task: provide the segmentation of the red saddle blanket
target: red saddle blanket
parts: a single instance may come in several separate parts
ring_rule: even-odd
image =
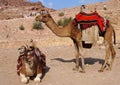
[[[80,13],[76,15],[74,25],[77,25],[79,23],[82,29],[86,29],[92,26],[97,25],[98,26],[100,31],[103,32],[105,31],[106,21],[102,18],[104,17],[101,17],[96,11],[90,14],[88,14],[84,12],[80,12]]]
[[[46,56],[37,48],[36,48],[33,50],[33,54],[39,59],[40,63],[42,66],[42,70],[44,71],[46,67]],[[26,53],[22,55],[19,55],[17,62],[17,74],[19,75],[21,68],[21,67],[23,64],[22,63],[22,59],[27,56],[27,53]]]

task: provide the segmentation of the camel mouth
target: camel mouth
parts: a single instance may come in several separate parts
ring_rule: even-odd
[[[35,21],[39,21],[37,17],[36,16]]]
[[[40,14],[35,17],[35,21],[41,21],[42,19],[42,15]]]

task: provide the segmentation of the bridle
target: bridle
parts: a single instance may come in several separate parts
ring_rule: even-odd
[[[26,61],[29,62],[33,61],[33,59],[35,56],[33,49],[32,51],[27,50],[27,52]]]
[[[34,50],[33,49],[31,50],[27,49],[29,48],[25,46],[21,46],[21,48],[17,49],[20,51],[20,55],[22,58],[24,60],[28,62],[31,62],[33,57],[36,56],[34,54]]]

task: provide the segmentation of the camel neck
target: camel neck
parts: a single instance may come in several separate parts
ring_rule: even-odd
[[[70,31],[67,26],[60,28],[55,22],[52,18],[48,21],[46,21],[48,22],[44,24],[46,24],[48,28],[50,28],[51,31],[55,34],[60,37],[66,37],[70,36],[70,32],[68,31]]]

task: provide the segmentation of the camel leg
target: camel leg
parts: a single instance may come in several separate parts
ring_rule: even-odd
[[[111,55],[112,53],[111,58],[112,56],[109,68],[110,71],[112,68],[113,63],[116,53],[112,44],[111,45]]]
[[[78,71],[79,69],[79,50],[78,43],[74,40],[73,40],[75,48],[76,54],[76,64],[74,68],[73,69],[73,70]]]
[[[105,44],[106,48],[106,52],[105,61],[100,70],[99,71],[99,72],[103,72],[107,63],[110,56],[110,48],[108,42],[106,40]]]
[[[112,66],[116,53],[112,44],[112,36],[114,33],[114,40],[115,38],[115,32],[111,24],[109,22],[109,27],[106,32],[105,36],[105,40],[107,40],[109,44],[109,48],[111,52],[111,59],[109,67],[109,70],[113,69],[112,68]]]
[[[82,42],[80,42],[79,45],[79,52],[81,57],[82,67],[82,71],[80,72],[85,73],[85,65],[83,53]]]
[[[40,64],[38,67],[37,65],[37,70],[36,74],[37,74],[34,80],[36,82],[40,82],[41,81],[40,77],[42,76],[42,66]]]

